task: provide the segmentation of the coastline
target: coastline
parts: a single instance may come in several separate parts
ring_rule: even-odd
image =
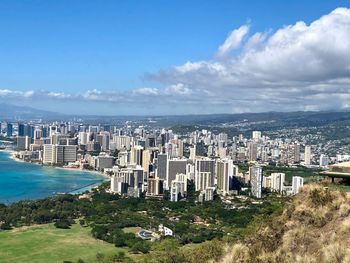
[[[84,169],[68,167],[63,167],[47,165],[44,165],[45,167],[49,167],[57,169],[75,171],[92,173],[100,176],[106,178],[104,179],[109,179],[111,178],[107,175],[101,172],[93,170]],[[14,150],[4,149],[6,150],[1,150],[10,154],[10,156],[8,157],[17,162],[28,163],[42,166],[42,164],[34,162],[28,162],[20,159],[16,157],[16,153],[18,153]]]
[[[66,170],[74,172],[85,173],[95,174],[103,179],[101,182],[91,184],[83,186],[73,190],[66,192],[68,194],[72,194],[77,195],[81,194],[86,191],[90,191],[95,188],[101,185],[101,184],[110,180],[110,177],[102,172],[84,169],[68,167],[58,167],[47,165],[43,167],[48,167],[60,170]],[[8,154],[8,158],[16,162],[23,163],[27,163],[39,166],[43,166],[40,163],[30,162],[25,161],[18,158],[16,156],[17,151],[16,151],[12,149],[0,149],[0,152],[5,152]]]

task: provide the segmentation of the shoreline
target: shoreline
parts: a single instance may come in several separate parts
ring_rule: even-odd
[[[102,181],[97,183],[95,183],[88,185],[82,186],[82,187],[65,192],[65,194],[68,194],[79,195],[86,191],[91,191],[95,188],[101,185],[101,184],[110,180],[109,176],[99,171],[95,171],[91,170],[77,168],[67,167],[59,167],[47,165],[43,165],[39,163],[25,161],[18,158],[16,156],[17,151],[16,151],[12,149],[1,149],[0,152],[5,152],[9,155],[8,157],[12,160],[16,162],[23,163],[27,163],[44,167],[48,167],[60,170],[66,170],[74,172],[84,173],[88,173],[96,175],[100,177],[101,177]],[[55,195],[51,195],[53,196],[57,196],[57,194]]]
[[[15,154],[18,153],[14,150],[4,149],[6,150],[0,150],[6,152],[10,154],[9,158],[17,162],[34,164],[35,165],[39,165],[45,167],[49,167],[57,169],[75,171],[82,172],[86,172],[95,174],[105,178],[105,179],[109,179],[111,178],[107,175],[99,171],[84,169],[69,167],[64,167],[48,165],[43,165],[40,163],[32,162],[28,162],[24,160],[22,160],[16,157]]]

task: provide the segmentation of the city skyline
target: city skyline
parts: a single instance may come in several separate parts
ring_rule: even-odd
[[[345,1],[324,2],[317,5],[297,1],[285,4],[259,4],[252,0],[252,8],[241,2],[231,3],[225,1],[218,4],[193,2],[189,5],[184,2],[165,4],[160,2],[144,3],[115,3],[107,1],[103,6],[92,3],[59,4],[51,2],[13,3],[5,1],[1,3],[1,29],[4,39],[0,53],[3,63],[1,67],[0,101],[8,103],[62,113],[97,115],[146,115],[232,113],[273,111],[348,110],[347,100],[349,95],[347,86],[350,82],[350,62],[347,55],[350,50],[350,10]]]

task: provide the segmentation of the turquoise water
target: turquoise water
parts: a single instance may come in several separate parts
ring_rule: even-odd
[[[60,169],[56,169],[51,167],[43,167],[39,165],[29,163],[19,162],[12,160],[8,152],[0,151],[0,203],[4,203],[7,204],[26,199],[37,199],[55,195],[59,193],[65,193],[69,192],[74,193],[85,190],[91,186],[103,182],[104,178],[94,173],[81,171],[73,171]]]

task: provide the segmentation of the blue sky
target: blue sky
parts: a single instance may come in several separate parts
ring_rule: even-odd
[[[205,75],[179,76],[178,72],[172,72],[174,67],[202,61],[227,66],[228,60],[232,61],[243,54],[244,45],[240,43],[247,40],[257,32],[266,33],[268,39],[278,30],[302,20],[307,25],[330,13],[338,7],[349,7],[348,1],[221,1],[47,1],[2,1],[0,4],[0,100],[10,101],[16,104],[29,105],[39,108],[69,113],[98,114],[175,114],[227,112],[264,111],[264,107],[248,107],[237,101],[243,92],[243,101],[255,100],[251,93],[250,97],[240,84],[210,85],[201,90],[206,83],[189,81],[195,78],[207,79]],[[244,35],[237,47],[230,49],[230,57],[217,59],[217,51],[231,32],[243,25],[249,26],[249,32]],[[208,93],[235,94],[234,99],[212,103],[212,99],[192,100],[199,95],[193,91]],[[266,110],[294,110],[293,107],[280,108],[283,102],[277,102]],[[193,94],[185,98],[166,95],[173,91],[178,91],[182,94]],[[303,109],[317,109],[313,103],[312,107],[305,105]],[[85,100],[87,92],[94,98]],[[165,98],[170,101],[160,104]],[[49,97],[48,92],[57,95]],[[335,81],[333,77],[326,81]]]

